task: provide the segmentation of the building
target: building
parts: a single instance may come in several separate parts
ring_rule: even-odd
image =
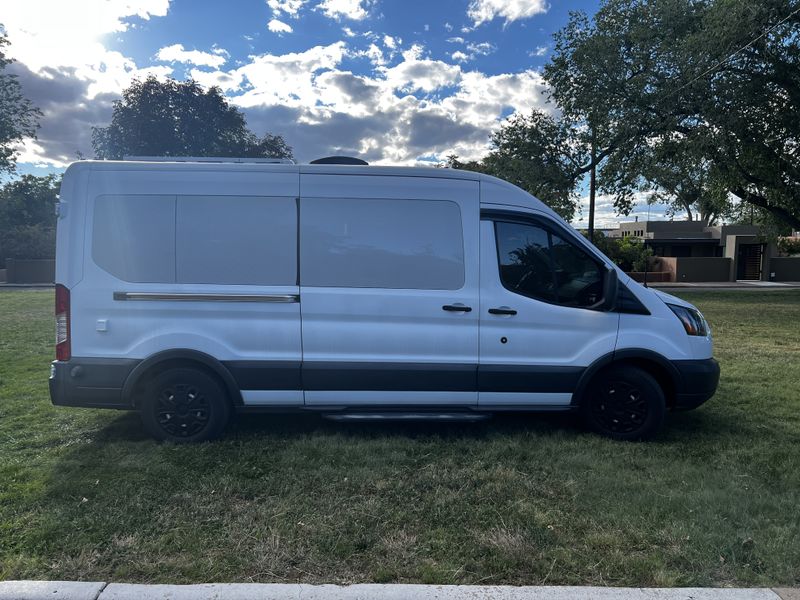
[[[762,234],[758,225],[728,225],[708,226],[700,221],[638,221],[622,223],[608,234],[612,238],[636,237],[654,252],[653,270],[664,274],[661,280],[681,282],[752,280],[777,281],[800,281],[800,257],[780,257],[775,243],[767,240]]]

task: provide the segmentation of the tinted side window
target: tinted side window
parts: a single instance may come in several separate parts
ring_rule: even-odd
[[[465,273],[461,213],[457,203],[446,201],[376,199],[331,199],[310,198],[301,200],[301,285],[312,286],[411,289],[458,289],[464,286]]]
[[[551,302],[557,301],[553,273],[548,232],[541,228],[523,224],[502,222],[497,222],[495,226],[498,251],[500,279],[507,289],[526,296]]]
[[[552,243],[551,250],[554,264],[558,301],[562,305],[582,307],[593,305],[602,299],[603,273],[599,264],[591,257],[581,249],[554,234],[550,237]]]
[[[176,253],[177,283],[199,283],[245,285],[295,285],[297,278],[297,208],[295,199],[239,196],[179,196],[177,208]]]
[[[92,234],[92,256],[95,263],[107,272],[124,281],[142,283],[175,283],[175,196],[131,195],[109,195],[96,197]]]
[[[583,307],[590,306],[601,300],[603,275],[601,265],[583,250],[544,228],[533,225],[507,222],[495,222],[500,277],[504,287],[517,293],[537,299],[568,306]]]

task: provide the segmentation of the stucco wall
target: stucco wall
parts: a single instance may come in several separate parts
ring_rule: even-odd
[[[789,281],[800,282],[800,257],[772,257],[769,264],[770,273],[774,273],[776,276],[770,280],[777,281]]]
[[[730,280],[731,264],[731,259],[722,257],[658,257],[656,267],[657,271],[666,271],[671,273],[671,281],[680,282],[721,282]]]

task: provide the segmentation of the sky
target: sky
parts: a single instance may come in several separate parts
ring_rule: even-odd
[[[541,72],[553,47],[552,34],[565,25],[572,9],[594,14],[598,0],[313,0],[4,0],[0,18],[10,41],[8,55],[17,61],[8,69],[18,75],[25,95],[44,112],[37,139],[24,142],[17,166],[22,173],[58,172],[80,156],[92,157],[91,127],[109,124],[113,103],[134,77],[191,78],[206,86],[219,86],[231,104],[241,108],[255,134],[282,134],[301,163],[332,154],[359,156],[372,164],[433,165],[454,153],[463,159],[478,159],[489,151],[490,135],[510,116],[537,108],[553,112],[555,107],[547,101]],[[664,218],[664,206],[640,204],[629,217],[616,217],[609,197],[598,197],[597,227],[608,227],[621,220]],[[588,199],[573,223],[586,226]]]

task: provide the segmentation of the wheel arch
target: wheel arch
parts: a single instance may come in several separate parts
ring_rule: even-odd
[[[651,350],[631,348],[615,351],[607,354],[594,361],[584,372],[579,380],[573,395],[573,405],[579,406],[582,398],[593,379],[603,371],[611,366],[628,365],[638,367],[652,376],[659,384],[663,390],[668,408],[675,406],[676,395],[681,385],[681,374],[669,359]]]
[[[234,406],[244,405],[241,392],[229,370],[217,359],[205,353],[196,350],[184,349],[170,349],[151,355],[136,366],[127,377],[122,390],[122,400],[134,408],[137,395],[148,380],[159,373],[171,368],[186,367],[198,368],[210,374],[220,381]]]

